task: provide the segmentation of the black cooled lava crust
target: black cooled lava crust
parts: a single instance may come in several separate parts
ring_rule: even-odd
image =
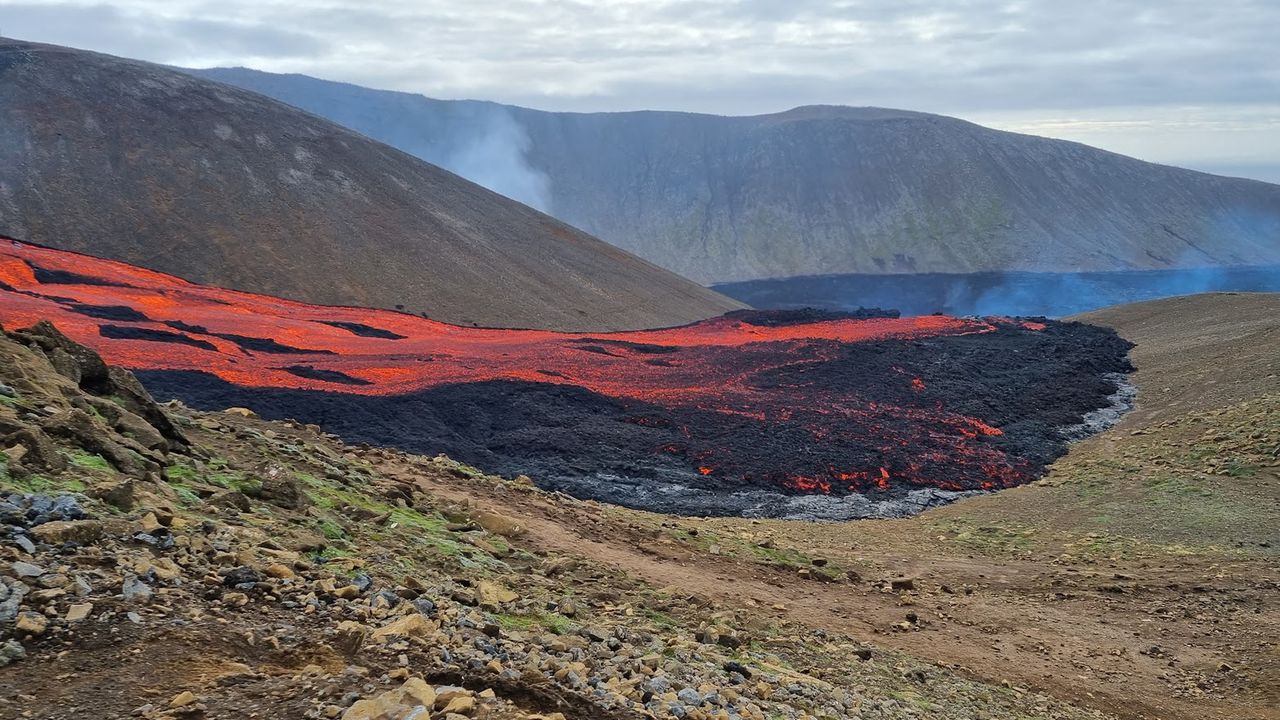
[[[927,459],[931,428],[921,428],[909,411],[938,409],[978,418],[1004,432],[974,440],[1002,450],[1023,474],[1023,482],[1033,479],[1067,448],[1061,428],[1079,423],[1084,414],[1107,405],[1117,389],[1115,374],[1132,371],[1126,354],[1132,345],[1107,329],[1076,323],[1049,322],[1040,333],[1012,327],[982,334],[850,344],[833,360],[759,372],[751,381],[759,387],[806,383],[854,394],[873,404],[902,409],[869,421],[867,433],[835,442],[817,442],[805,423],[807,409],[801,408],[790,418],[757,419],[690,407],[670,407],[606,397],[573,385],[500,380],[452,385],[400,396],[375,396],[304,390],[241,387],[197,371],[143,371],[136,373],[158,398],[177,398],[198,409],[249,406],[266,419],[292,419],[317,424],[349,441],[391,446],[422,454],[444,453],[493,473],[530,475],[542,486],[589,498],[664,512],[710,515],[738,514],[749,510],[737,496],[746,493],[794,494],[780,480],[819,467],[884,467],[896,473],[890,489],[861,488],[867,494],[895,499],[917,488],[900,471],[916,463],[945,476],[948,457]],[[692,458],[714,458],[715,472],[705,476],[693,470]],[[912,389],[903,377],[920,378],[924,387]],[[979,489],[970,482],[950,490]],[[832,494],[849,493],[849,488],[833,487]]]

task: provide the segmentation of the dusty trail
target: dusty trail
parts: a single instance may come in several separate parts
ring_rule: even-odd
[[[983,681],[1024,686],[1126,718],[1142,719],[1277,718],[1280,711],[1234,707],[1216,710],[1199,703],[1172,698],[1159,676],[1164,660],[1138,654],[1144,644],[1135,637],[1144,618],[1137,600],[1118,601],[1088,586],[1119,576],[1152,580],[1146,567],[1123,565],[1106,573],[1070,574],[1048,570],[1039,562],[992,562],[984,559],[930,558],[900,546],[883,553],[861,553],[872,564],[895,567],[900,575],[914,578],[920,594],[911,600],[866,581],[856,584],[797,581],[795,571],[698,552],[663,539],[656,529],[664,519],[573,500],[548,499],[510,491],[501,486],[479,487],[471,480],[437,481],[418,481],[425,492],[527,520],[529,544],[551,552],[580,556],[590,562],[615,566],[660,587],[674,587],[708,605],[752,608],[755,613],[844,634],[863,641],[912,653]],[[1223,569],[1214,591],[1229,593],[1243,589],[1254,566],[1247,564]],[[1161,570],[1160,581],[1168,583],[1203,581],[1199,567],[1178,571]],[[891,629],[913,610],[930,622],[922,631],[896,632]],[[1063,590],[1082,593],[1070,601],[1045,601]],[[972,594],[942,592],[937,589],[944,582],[955,588],[973,588]],[[399,468],[402,478],[412,478],[411,469]],[[1186,628],[1176,628],[1179,635],[1191,634]],[[1178,594],[1167,589],[1156,596]]]

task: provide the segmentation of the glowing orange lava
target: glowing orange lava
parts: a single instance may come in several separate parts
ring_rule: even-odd
[[[983,334],[1005,327],[1043,331],[1043,324],[1004,319],[964,319],[941,316],[827,320],[769,325],[730,315],[679,328],[613,333],[581,333],[460,327],[392,311],[318,306],[195,284],[142,268],[4,239],[0,244],[0,319],[10,328],[48,319],[72,339],[97,349],[108,362],[137,370],[185,370],[206,372],[237,386],[313,390],[364,396],[397,396],[450,385],[494,381],[515,381],[580,387],[605,397],[708,412],[763,427],[785,421],[807,429],[811,443],[878,442],[885,460],[860,467],[825,467],[787,477],[780,484],[797,492],[824,492],[885,488],[898,479],[941,487],[976,487],[976,482],[953,480],[940,466],[993,488],[1027,480],[1023,465],[981,440],[1001,435],[1001,429],[924,401],[912,406],[885,403],[804,380],[804,370],[838,359],[850,344]],[[690,471],[709,478],[745,474],[715,448],[667,443],[653,451],[690,457]],[[896,376],[905,394],[922,395],[929,387],[923,378]],[[639,415],[628,422],[660,425],[668,420]],[[786,381],[763,382],[773,372]]]

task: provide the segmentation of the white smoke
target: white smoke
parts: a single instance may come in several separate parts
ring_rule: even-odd
[[[526,158],[531,143],[528,134],[504,108],[492,107],[483,112],[473,114],[465,129],[459,129],[447,148],[443,149],[441,156],[431,160],[460,176],[500,194],[544,212],[550,212],[550,181],[546,174],[532,167]]]

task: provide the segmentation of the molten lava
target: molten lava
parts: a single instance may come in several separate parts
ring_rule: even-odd
[[[707,489],[769,488],[784,493],[864,493],[920,486],[956,490],[1007,487],[1033,479],[1054,453],[1039,426],[1045,386],[1072,401],[1053,425],[1067,425],[1103,403],[1112,388],[1100,376],[1127,368],[1126,345],[1107,332],[1073,324],[932,316],[909,318],[742,312],[679,328],[615,333],[575,333],[459,327],[391,311],[317,306],[200,285],[129,265],[7,240],[0,245],[0,319],[11,327],[48,319],[71,338],[98,350],[110,362],[136,370],[157,394],[170,394],[198,405],[257,404],[263,412],[317,422],[343,434],[426,452],[449,451],[503,473],[547,471],[548,476],[673,481]]]

